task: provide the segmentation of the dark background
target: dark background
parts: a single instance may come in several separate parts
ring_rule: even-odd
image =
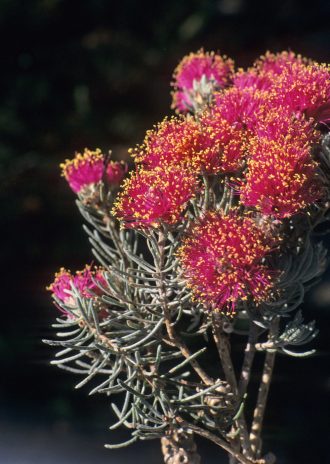
[[[267,50],[278,51],[289,48],[321,61],[330,62],[330,2],[326,0],[291,0],[275,2],[239,0],[167,0],[150,3],[136,0],[0,0],[0,96],[0,128],[1,264],[2,269],[0,359],[0,464],[81,464],[130,463],[137,459],[146,464],[162,463],[157,442],[142,443],[122,451],[107,451],[102,447],[104,442],[116,442],[121,436],[107,431],[110,421],[110,408],[105,397],[87,397],[88,389],[72,391],[76,378],[48,365],[53,353],[40,339],[53,336],[50,325],[57,313],[44,289],[60,266],[76,269],[91,261],[91,256],[74,203],[74,196],[59,175],[58,163],[86,146],[113,150],[117,159],[126,156],[127,148],[141,141],[145,130],[170,112],[169,84],[174,67],[182,56],[201,47],[218,50],[232,57],[240,67],[251,64],[254,58]],[[304,307],[306,319],[316,319],[321,332],[316,342],[317,355],[307,360],[278,358],[266,419],[265,447],[276,452],[280,464],[330,463],[328,447],[330,374],[327,339],[329,335],[330,275],[329,271],[319,286],[310,293]],[[213,445],[199,443],[205,461],[209,464],[227,462],[216,455],[217,451]]]

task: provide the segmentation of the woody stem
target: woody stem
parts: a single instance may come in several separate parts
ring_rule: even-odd
[[[267,400],[268,396],[274,368],[276,354],[276,350],[266,352],[263,372],[258,394],[257,401],[253,416],[253,421],[250,435],[251,449],[256,459],[260,456],[262,446],[261,435]],[[271,340],[278,332],[279,326],[279,319],[277,316],[272,322],[269,332],[268,338]]]

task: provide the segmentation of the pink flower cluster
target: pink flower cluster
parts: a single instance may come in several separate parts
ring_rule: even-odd
[[[265,228],[274,219],[279,221],[305,211],[314,203],[325,198],[325,188],[319,175],[320,167],[314,153],[320,138],[319,127],[325,128],[330,119],[330,72],[329,67],[315,63],[291,52],[284,52],[277,54],[268,53],[256,61],[253,67],[246,71],[240,70],[234,75],[232,84],[213,95],[213,102],[197,120],[200,126],[199,155],[203,152],[201,145],[202,139],[212,162],[204,172],[230,175],[230,181],[237,191],[239,203],[247,213],[215,211],[208,213],[192,226],[180,249],[179,254],[185,278],[195,297],[209,307],[234,311],[238,303],[249,299],[256,304],[274,296],[276,274],[267,267],[267,257],[274,247]],[[259,229],[262,223],[264,230]]]
[[[106,286],[106,282],[102,272],[100,269],[92,270],[91,266],[86,265],[84,269],[73,274],[68,270],[62,268],[56,273],[54,282],[47,288],[59,302],[64,304],[64,305],[73,309],[77,309],[76,300],[73,293],[73,286],[81,296],[85,298],[92,298],[100,294],[100,286]],[[64,310],[64,311],[70,318],[71,314]]]
[[[143,144],[130,151],[134,158],[136,163],[141,164],[145,169],[150,170],[167,166],[181,166],[186,170],[192,170],[198,174],[216,174],[220,172],[232,172],[238,169],[245,149],[244,136],[241,132],[237,133],[236,128],[218,115],[217,106],[209,113],[205,113],[198,122],[190,117],[165,119],[152,130],[148,131]]]
[[[214,310],[224,310],[230,313],[234,312],[238,303],[251,299],[257,304],[267,299],[272,288],[273,278],[272,273],[262,261],[274,250],[275,240],[266,235],[256,224],[252,218],[240,215],[237,210],[231,210],[228,214],[220,210],[206,213],[202,219],[194,224],[184,240],[178,254],[180,258],[188,285],[192,290],[195,297]]]
[[[268,53],[256,61],[253,67],[246,71],[240,70],[235,74],[232,85],[214,95],[214,104],[198,118],[201,136],[197,145],[197,159],[203,160],[205,173],[227,173],[236,178],[245,165],[240,179],[234,181],[240,183],[240,199],[245,206],[255,209],[264,214],[282,218],[295,214],[322,198],[323,191],[318,175],[318,166],[312,155],[312,151],[320,136],[315,130],[318,123],[327,124],[330,117],[330,72],[327,66],[314,63],[290,51],[277,54]]]
[[[244,181],[242,181],[240,190],[241,201],[245,206],[254,208],[267,216],[281,218],[289,217],[303,210],[322,196],[322,187],[317,177],[318,164],[311,155],[311,143],[315,143],[319,135],[313,128],[311,123],[301,118],[296,119],[284,114],[281,120],[275,121],[271,113],[258,128],[258,135],[251,138],[249,146],[249,157],[247,161],[247,170]]]
[[[77,152],[73,160],[67,160],[59,166],[62,168],[62,174],[68,182],[71,188],[75,193],[79,193],[87,187],[98,184],[102,180],[103,176],[110,187],[118,187],[127,172],[127,166],[125,163],[121,162],[110,161],[105,168],[104,156],[99,148],[93,151],[85,149],[83,154]]]
[[[239,189],[241,203],[246,207],[277,218],[283,218],[297,213],[322,197],[322,189],[319,184],[317,164],[311,153],[311,149],[317,142],[319,135],[315,130],[316,120],[310,121],[311,107],[316,115],[320,104],[323,114],[330,90],[329,70],[324,66],[318,65],[290,52],[283,52],[276,55],[268,53],[256,61],[255,65],[246,71],[240,70],[233,76],[233,63],[215,54],[201,51],[183,59],[175,72],[176,79],[175,86],[178,92],[192,88],[194,82],[212,76],[218,80],[220,91],[214,93],[214,103],[196,118],[188,115],[164,120],[147,133],[144,142],[131,151],[137,166],[137,173],[126,182],[113,211],[118,218],[131,227],[152,227],[163,222],[172,225],[180,219],[187,203],[199,187],[197,182],[181,182],[181,189],[173,189],[179,178],[176,169],[184,170],[187,180],[193,175],[229,174]]]
[[[172,107],[176,109],[180,112],[189,112],[193,107],[193,95],[194,85],[200,84],[203,77],[207,83],[211,83],[213,90],[225,88],[231,81],[234,68],[234,64],[232,60],[214,53],[215,52],[204,52],[202,48],[196,53],[191,53],[183,58],[175,70],[173,76],[174,80],[172,84],[174,88],[173,95],[173,102]]]
[[[312,205],[324,201],[326,188],[321,181],[319,161],[315,156],[322,132],[327,130],[330,119],[330,71],[328,66],[317,64],[292,52],[268,53],[258,59],[250,69],[234,71],[233,61],[212,52],[208,53],[201,50],[185,57],[174,72],[173,106],[181,115],[165,119],[146,133],[143,143],[130,151],[136,164],[135,170],[123,183],[111,213],[126,227],[138,229],[174,228],[181,222],[194,217],[196,210],[204,204],[200,194],[205,193],[201,185],[201,176],[206,187],[211,183],[213,190],[210,194],[212,201],[224,187],[232,189],[230,204],[236,203],[237,209],[222,210],[222,202],[213,201],[212,211],[201,210],[202,218],[192,224],[179,252],[183,273],[196,298],[209,307],[234,311],[239,304],[247,300],[258,304],[275,294],[276,274],[267,267],[268,256],[280,242],[280,238],[272,239],[271,226],[295,215],[312,211]],[[103,156],[99,149],[94,152],[86,151],[63,165],[63,173],[73,190],[79,193],[87,186],[100,182],[104,177],[112,185],[118,185],[126,173],[126,165],[111,162],[104,173]],[[61,284],[70,282],[71,277],[63,272],[59,285],[54,281],[53,290],[60,300],[68,289]],[[84,285],[88,293],[90,288],[85,280]]]
[[[192,118],[177,118],[173,117],[169,119],[166,118],[151,130],[147,131],[143,144],[138,146],[130,151],[136,163],[140,164],[146,169],[151,170],[155,168],[161,168],[162,166],[183,165],[188,166],[192,161],[199,149],[199,141],[201,136],[199,124]]]
[[[181,219],[188,201],[193,197],[196,192],[198,187],[198,183],[195,175],[188,171],[186,172],[179,167],[169,166],[163,169],[157,168],[149,171],[139,169],[124,183],[123,190],[120,194],[116,203],[113,211],[117,218],[122,221],[126,227],[139,228],[158,228],[161,224],[174,225]]]

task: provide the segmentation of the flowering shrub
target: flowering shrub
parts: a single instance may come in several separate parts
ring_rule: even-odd
[[[330,138],[328,127],[330,116],[330,68],[289,52],[267,53],[246,70],[234,70],[233,60],[200,50],[185,57],[174,72],[173,106],[179,115],[167,118],[147,132],[143,143],[130,150],[136,166],[125,180],[127,165],[112,161],[99,150],[87,150],[61,165],[64,177],[78,197],[78,207],[91,228],[86,228],[95,256],[101,267],[93,269],[89,266],[74,274],[62,268],[49,288],[61,313],[55,326],[61,329],[60,339],[48,342],[64,348],[53,363],[85,377],[77,386],[85,385],[92,378],[99,378],[91,393],[122,394],[112,408],[118,420],[111,428],[126,426],[131,435],[126,442],[108,448],[125,446],[139,439],[161,438],[165,463],[200,463],[193,436],[197,434],[216,443],[230,455],[231,463],[270,464],[275,462],[274,454],[262,452],[261,431],[276,352],[298,357],[310,355],[314,350],[300,351],[297,347],[315,338],[314,322],[305,323],[298,309],[306,290],[326,269],[325,251],[314,235],[315,229],[329,218]],[[252,401],[248,393],[254,357],[260,351],[266,352],[256,405],[252,416],[244,412],[244,403]],[[230,347],[235,333],[247,341],[242,367],[233,364]],[[203,353],[213,345],[219,356],[218,365],[212,367]]]

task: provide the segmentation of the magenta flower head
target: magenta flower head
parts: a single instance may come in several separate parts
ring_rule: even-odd
[[[73,309],[77,309],[76,301],[72,291],[72,286],[76,289],[81,296],[85,298],[94,298],[100,293],[100,289],[98,283],[102,286],[106,286],[106,282],[101,269],[92,269],[90,265],[86,265],[84,269],[73,274],[68,270],[62,268],[56,273],[54,282],[47,288],[59,302],[64,304],[64,305]],[[71,314],[64,310],[61,310],[70,317],[71,317]]]
[[[235,75],[233,79],[233,86],[241,90],[249,88],[260,90],[266,90],[270,89],[272,85],[272,81],[270,78],[270,76],[265,73],[259,73],[256,68],[251,68],[246,71],[240,69]]]
[[[199,152],[195,155],[195,165],[199,164],[201,171],[208,174],[227,173],[231,173],[239,170],[242,166],[246,149],[246,133],[236,124],[228,121],[222,114],[221,108],[215,105],[208,111],[206,111],[200,118]]]
[[[77,152],[73,160],[67,160],[59,166],[62,168],[62,175],[65,177],[73,191],[78,194],[84,191],[84,189],[89,189],[95,186],[102,180],[103,176],[110,187],[118,187],[127,172],[127,165],[122,162],[110,161],[105,168],[104,156],[99,148],[93,151],[86,148],[83,154]]]
[[[240,302],[248,300],[257,304],[270,298],[274,283],[274,273],[270,271],[264,262],[266,257],[272,252],[276,244],[275,239],[266,235],[256,224],[253,219],[247,216],[243,216],[234,208],[227,213],[220,211],[213,211],[206,213],[202,219],[194,224],[178,252],[184,276],[188,285],[192,290],[194,298],[200,301],[210,309],[223,311],[229,314],[234,313]]]
[[[191,53],[183,58],[177,67],[174,72],[172,86],[175,88],[172,94],[173,98],[172,107],[178,111],[184,113],[190,111],[194,108],[194,99],[197,98],[209,97],[214,90],[219,90],[229,85],[233,74],[234,64],[232,60],[214,53],[215,52],[205,52],[201,49],[196,53]]]
[[[181,165],[183,169],[192,170],[198,174],[214,174],[222,172],[231,172],[237,170],[244,150],[243,133],[230,124],[218,114],[217,107],[201,116],[199,122],[189,117],[165,119],[152,130],[148,131],[143,144],[131,151],[136,162],[148,170],[165,166],[177,166]]]
[[[311,149],[318,136],[318,132],[311,129],[311,124],[300,118],[295,120],[284,112],[278,114],[278,118],[272,121],[271,117],[264,120],[264,126],[259,127],[259,137],[251,138],[249,148],[249,158],[247,164],[248,169],[245,180],[242,184],[241,191],[241,201],[245,206],[254,208],[265,215],[280,218],[290,217],[322,198],[322,188],[320,179],[318,175],[318,165],[311,155]]]
[[[241,88],[237,87],[233,87],[223,92],[221,92],[215,95],[215,104],[218,114],[237,130],[254,131],[257,124],[264,118],[267,113],[268,109],[270,95],[267,90],[262,90],[251,87]]]
[[[151,130],[147,131],[143,144],[130,151],[136,162],[142,165],[146,169],[152,169],[164,166],[175,165],[185,165],[189,166],[193,157],[199,149],[200,128],[197,122],[190,117],[173,117],[170,119],[166,118]]]
[[[308,65],[300,63],[295,63],[290,67],[285,69],[275,80],[274,86],[275,92],[273,100],[276,105],[289,108],[294,113],[303,113],[307,118],[312,118],[317,122],[327,124],[330,122],[330,70],[328,66],[315,63]]]
[[[291,51],[284,51],[275,54],[268,51],[264,55],[259,58],[254,64],[255,69],[261,74],[265,74],[269,76],[282,74],[285,69],[290,69],[294,64],[304,65],[308,65],[308,60],[300,55],[298,55]]]
[[[255,61],[254,66],[245,71],[241,69],[234,75],[233,82],[234,86],[243,89],[249,87],[260,90],[269,90],[273,88],[275,83],[274,82],[275,77],[283,73],[286,69],[290,69],[292,65],[297,63],[303,65],[308,63],[308,60],[290,51],[285,51],[275,54],[268,52]]]
[[[162,224],[173,225],[177,223],[182,217],[188,202],[194,195],[198,189],[198,183],[194,174],[179,167],[169,166],[163,169],[159,168],[149,171],[139,169],[128,179],[124,181],[123,189],[115,203],[113,213],[118,219],[124,223],[125,227],[136,228],[157,228]]]

